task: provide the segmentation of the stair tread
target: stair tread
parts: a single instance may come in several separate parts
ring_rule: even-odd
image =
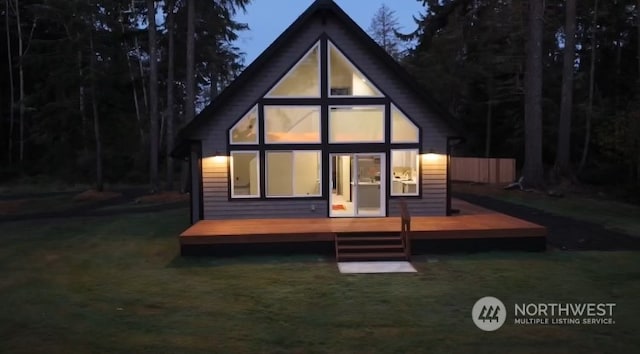
[[[365,236],[359,237],[342,237],[338,236],[337,238],[338,242],[343,241],[343,242],[352,241],[399,241],[403,238],[399,236],[395,237],[390,236],[380,237],[363,237]]]
[[[376,245],[367,244],[363,245],[338,245],[339,250],[365,250],[386,249],[403,249],[403,245],[399,244],[382,244]]]
[[[367,258],[371,257],[380,258],[389,258],[402,257],[402,258],[406,257],[406,254],[402,252],[377,252],[375,253],[345,253],[339,254],[339,258],[361,258],[365,257]]]

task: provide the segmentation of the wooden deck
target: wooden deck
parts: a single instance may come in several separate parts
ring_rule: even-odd
[[[203,220],[190,227],[179,236],[180,245],[250,244],[258,243],[333,242],[336,234],[359,233],[399,233],[401,224],[400,217],[389,217],[385,218],[315,218],[279,219]],[[525,238],[545,238],[547,234],[545,227],[461,201],[454,200],[453,207],[460,210],[460,214],[447,217],[411,217],[410,240],[443,240]]]

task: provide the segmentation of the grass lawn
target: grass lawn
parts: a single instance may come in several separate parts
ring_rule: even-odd
[[[457,183],[452,187],[455,192],[476,194],[491,197],[505,201],[535,208],[554,214],[568,217],[579,220],[600,224],[607,228],[633,236],[640,237],[640,206],[611,200],[594,198],[570,194],[562,198],[548,196],[542,193],[532,192],[524,192],[516,190],[504,190],[502,185],[490,185]]]
[[[0,223],[0,352],[13,353],[420,353],[494,352],[553,353],[578,352],[582,353],[631,352],[640,347],[637,318],[640,307],[640,254],[632,252],[599,252],[493,253],[419,257],[414,261],[418,274],[366,275],[340,275],[331,256],[263,256],[228,258],[180,258],[176,236],[187,224],[187,209],[156,213],[59,220]],[[500,298],[511,312],[515,302],[616,302],[615,325],[571,326],[521,326],[508,322],[496,332],[482,332],[473,325],[470,314],[474,301],[487,294]]]

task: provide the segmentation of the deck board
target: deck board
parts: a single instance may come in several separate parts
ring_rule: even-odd
[[[196,245],[242,243],[299,242],[333,241],[336,233],[364,233],[371,232],[382,233],[386,232],[395,233],[400,231],[400,217],[395,217],[378,218],[311,218],[263,219],[203,220],[198,222],[183,232],[179,237],[181,245]],[[462,211],[458,216],[412,217],[410,236],[412,240],[431,239],[513,238],[546,237],[547,231],[545,227],[461,201],[456,201],[454,206]]]

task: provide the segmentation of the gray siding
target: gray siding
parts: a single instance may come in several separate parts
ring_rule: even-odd
[[[320,217],[328,217],[328,200],[265,200],[261,201],[251,200],[228,200],[228,170],[226,161],[217,161],[213,158],[204,158],[202,164],[204,203],[204,219],[233,219],[282,217],[286,218],[295,217],[307,218]]]
[[[228,172],[226,163],[213,163],[205,158],[214,155],[216,151],[226,151],[227,137],[227,129],[246,112],[252,108],[253,103],[274,85],[277,81],[315,42],[324,31],[346,56],[351,59],[368,78],[393,101],[395,105],[422,127],[423,151],[433,149],[440,154],[446,153],[446,130],[437,117],[420,103],[410,90],[373,57],[369,55],[362,43],[358,42],[346,29],[330,18],[324,26],[317,16],[291,41],[285,44],[279,55],[262,68],[260,75],[256,75],[252,81],[242,89],[242,93],[226,104],[202,128],[196,138],[202,138],[203,160],[203,185],[204,219],[242,218],[297,217],[327,217],[328,200],[270,200],[266,201],[246,200],[228,200]],[[422,163],[422,199],[408,199],[408,205],[412,215],[446,215],[446,169],[445,160],[442,155],[437,162]],[[397,200],[391,200],[389,204],[389,215],[398,215]],[[310,211],[313,205],[316,211]]]

